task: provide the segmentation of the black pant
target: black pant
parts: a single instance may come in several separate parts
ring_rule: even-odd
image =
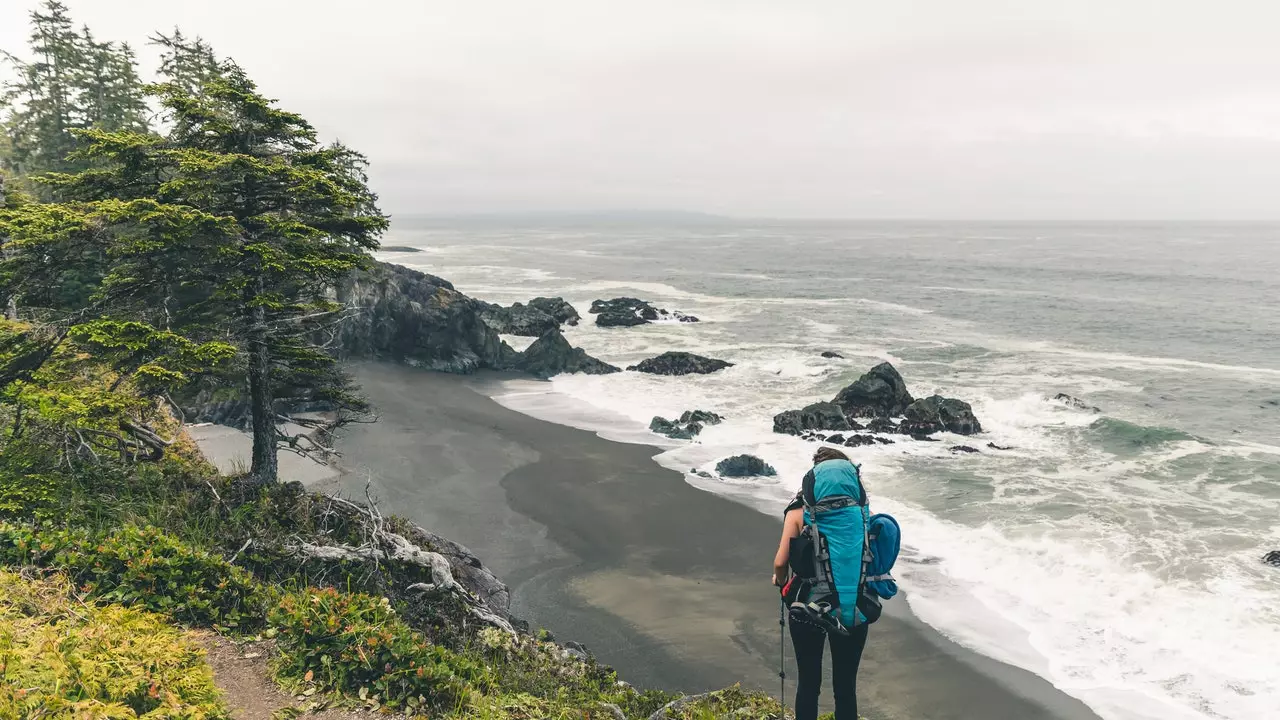
[[[822,679],[822,667],[824,647],[828,639],[825,630],[808,623],[792,621],[790,625],[799,677],[795,703],[795,720],[816,720]],[[836,720],[857,720],[856,677],[861,656],[867,640],[869,626],[863,623],[844,636],[831,633],[829,640],[832,652],[832,673]]]

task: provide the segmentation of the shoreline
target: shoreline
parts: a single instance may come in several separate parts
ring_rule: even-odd
[[[739,682],[777,694],[778,600],[766,578],[777,535],[776,520],[734,501],[691,487],[680,473],[662,468],[653,459],[659,448],[609,441],[589,432],[542,421],[502,407],[483,393],[502,380],[500,374],[458,377],[387,364],[355,365],[354,374],[381,415],[379,424],[355,426],[345,434],[342,477],[313,478],[310,484],[360,495],[367,480],[384,507],[469,547],[512,589],[512,613],[565,639],[580,642],[631,684],[696,693]],[[1023,720],[1097,720],[1095,712],[1038,676],[963,648],[913,616],[904,599],[895,599],[872,631],[859,676],[860,711],[872,720],[1003,718]],[[787,639],[788,694],[794,690],[794,671]]]

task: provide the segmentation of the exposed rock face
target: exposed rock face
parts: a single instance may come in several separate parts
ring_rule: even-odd
[[[829,402],[818,402],[799,410],[786,411],[773,417],[773,432],[795,435],[801,435],[810,430],[823,430],[846,431],[855,429],[848,420],[839,406]]]
[[[1267,553],[1262,559],[1262,563],[1276,567],[1280,567],[1280,550],[1274,550]]]
[[[886,362],[876,366],[852,384],[840,391],[832,401],[841,408],[847,417],[893,417],[901,415],[914,400],[908,391],[901,376],[891,364]]]
[[[589,312],[597,315],[596,324],[602,327],[626,327],[640,325],[658,321],[699,322],[698,318],[680,313],[657,308],[645,301],[636,298],[622,297],[609,300],[594,300]]]
[[[692,374],[709,374],[733,366],[733,363],[684,352],[667,352],[657,357],[645,360],[638,364],[627,368],[629,370],[653,374],[673,376]]]
[[[732,477],[777,476],[776,470],[761,459],[751,455],[738,455],[719,461],[716,466],[716,472],[725,477]]]
[[[482,316],[483,320],[498,333],[529,337],[540,337],[550,330],[559,329],[561,323],[552,316],[533,306],[516,303],[509,308],[496,305],[488,305]]]
[[[844,359],[844,357],[838,353],[833,351],[825,351],[821,353],[821,357],[829,359]]]
[[[576,326],[581,318],[578,312],[570,303],[559,297],[537,297],[529,301],[528,305],[554,318],[558,323]]]
[[[444,372],[470,373],[482,368],[503,369],[511,368],[518,355],[480,317],[487,305],[456,291],[449,281],[390,263],[375,263],[369,270],[353,273],[348,280],[334,290],[335,299],[360,310],[356,316],[339,325],[336,346],[341,357],[381,358]]]
[[[426,548],[442,555],[448,560],[454,578],[492,611],[502,617],[509,619],[510,596],[508,587],[483,565],[481,561],[467,548],[449,539],[426,530],[416,525],[411,525],[406,535],[408,539]]]
[[[1091,406],[1084,401],[1073,396],[1063,393],[1059,393],[1054,396],[1053,400],[1059,402],[1072,408],[1096,413],[1100,413],[1101,409],[1095,406]]]
[[[968,403],[955,399],[936,395],[913,402],[904,412],[905,418],[898,431],[912,435],[925,435],[936,432],[946,431],[964,435],[973,435],[982,431],[981,426]]]
[[[562,373],[580,373],[599,375],[620,372],[619,368],[589,356],[582,348],[573,348],[558,329],[552,329],[544,334],[524,351],[514,365],[515,369],[522,370],[545,380]]]

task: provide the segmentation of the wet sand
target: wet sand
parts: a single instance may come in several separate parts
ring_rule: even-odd
[[[462,378],[373,363],[356,368],[357,378],[381,415],[378,424],[352,427],[342,441],[344,476],[308,475],[312,484],[361,496],[367,480],[384,510],[402,515],[468,546],[512,587],[513,613],[565,640],[580,641],[631,684],[694,692],[739,683],[778,693],[779,603],[768,577],[779,530],[777,519],[687,485],[682,476],[653,463],[654,448],[610,442],[591,433],[540,421],[503,408],[479,392],[497,376]],[[1095,720],[1089,709],[1035,675],[965,650],[914,618],[902,599],[893,600],[885,617],[872,627],[859,678],[860,711],[871,720]],[[787,640],[788,693],[795,682]]]

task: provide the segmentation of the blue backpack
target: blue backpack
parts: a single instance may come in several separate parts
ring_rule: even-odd
[[[881,600],[891,598],[897,594],[897,585],[891,574],[900,546],[900,529],[895,519],[885,514],[870,515],[866,493],[860,481],[860,467],[848,461],[835,459],[816,464],[805,476],[800,495],[804,508],[805,527],[800,535],[791,540],[789,562],[793,576],[783,589],[783,597],[793,621],[808,622],[839,634],[846,634],[856,626],[875,622],[882,613]]]

